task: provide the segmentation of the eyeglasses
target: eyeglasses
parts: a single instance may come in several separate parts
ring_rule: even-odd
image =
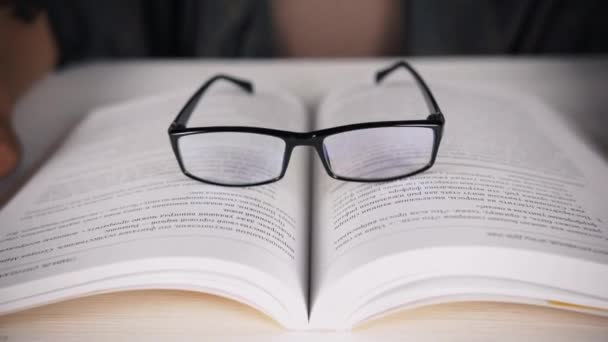
[[[186,124],[204,93],[219,80],[230,82],[249,94],[254,94],[254,86],[248,81],[221,74],[213,77],[204,83],[191,97],[171,124],[168,131],[175,156],[182,171],[188,177],[209,184],[237,187],[261,185],[278,181],[284,176],[294,147],[302,145],[314,147],[327,173],[333,178],[345,181],[362,182],[382,182],[404,178],[427,170],[434,164],[441,139],[445,120],[430,90],[420,75],[406,61],[400,61],[376,73],[374,82],[379,85],[386,77],[397,69],[404,68],[411,74],[422,93],[430,113],[425,120],[386,121],[352,124],[303,133],[256,127],[232,126],[186,127]]]

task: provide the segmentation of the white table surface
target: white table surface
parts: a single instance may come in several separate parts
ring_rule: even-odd
[[[440,309],[424,309],[397,316],[375,328],[346,334],[328,335],[292,333],[239,326],[246,318],[239,313],[232,321],[219,326],[193,323],[178,329],[179,325],[163,330],[162,322],[176,318],[173,309],[190,310],[191,298],[176,300],[166,293],[157,297],[175,304],[156,308],[156,313],[147,312],[147,305],[152,305],[148,297],[128,297],[118,294],[50,306],[7,317],[0,317],[0,341],[11,341],[13,336],[45,336],[47,332],[59,333],[59,340],[90,331],[112,336],[121,331],[127,334],[136,332],[146,341],[149,337],[186,336],[210,332],[217,341],[230,337],[239,339],[251,332],[260,340],[309,339],[370,340],[460,340],[543,340],[560,341],[581,340],[608,341],[608,321],[594,317],[577,315],[549,309],[529,309],[516,306],[461,306],[457,304]],[[94,108],[143,96],[181,89],[193,89],[211,75],[222,72],[254,80],[274,83],[301,97],[312,112],[322,96],[334,87],[371,77],[377,68],[387,65],[393,60],[239,61],[164,60],[160,61],[103,62],[78,66],[53,74],[38,83],[19,103],[14,114],[16,130],[23,144],[23,159],[17,172],[0,182],[0,194],[6,194],[48,155],[53,148],[85,114]],[[460,84],[469,83],[492,88],[513,88],[534,94],[552,106],[571,123],[572,129],[582,134],[608,159],[608,57],[567,59],[547,58],[540,59],[510,58],[426,58],[410,60],[432,87],[435,82]],[[113,299],[111,308],[131,300],[135,312],[126,319],[122,309],[107,309]],[[219,315],[232,310],[223,305],[215,310],[212,306],[200,315]],[[106,316],[100,316],[98,311],[78,311],[83,303],[106,311]],[[137,323],[150,322],[145,327]]]

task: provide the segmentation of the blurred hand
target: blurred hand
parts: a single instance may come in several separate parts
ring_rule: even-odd
[[[23,21],[14,16],[10,6],[4,6],[5,1],[0,0],[0,179],[11,173],[16,168],[20,155],[19,143],[12,128],[12,115],[14,103],[30,88],[33,83],[52,70],[57,60],[57,48],[45,13],[40,13],[30,21]],[[9,0],[9,4],[14,2]]]
[[[0,178],[4,177],[11,173],[16,168],[19,158],[19,147],[16,136],[13,130],[11,122],[11,117],[13,105],[7,90],[1,82],[0,84]]]

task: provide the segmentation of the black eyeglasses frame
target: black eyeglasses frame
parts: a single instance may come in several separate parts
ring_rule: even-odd
[[[366,183],[391,181],[406,178],[425,171],[434,165],[443,133],[445,119],[431,91],[423,79],[411,65],[404,61],[400,61],[388,67],[377,72],[375,76],[375,81],[378,85],[390,74],[401,67],[407,69],[415,80],[423,95],[430,113],[425,120],[405,120],[359,123],[340,126],[308,132],[296,132],[266,128],[243,126],[227,126],[185,127],[194,109],[202,96],[212,84],[220,80],[228,81],[250,94],[254,95],[254,88],[252,82],[223,74],[216,75],[208,80],[192,95],[171,124],[168,131],[172,147],[181,170],[189,178],[208,184],[231,187],[240,187],[257,186],[276,182],[283,178],[286,172],[293,149],[297,146],[312,146],[316,151],[328,175],[336,180]],[[324,152],[324,139],[332,135],[357,130],[383,127],[422,127],[432,129],[434,136],[431,158],[425,166],[413,172],[388,178],[361,178],[340,176],[333,172],[327,157]],[[202,179],[188,172],[184,165],[177,141],[182,137],[194,134],[215,133],[218,132],[246,133],[266,135],[282,139],[285,144],[281,173],[277,177],[255,183],[239,184],[221,183]]]

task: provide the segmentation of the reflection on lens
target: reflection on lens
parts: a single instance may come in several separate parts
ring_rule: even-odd
[[[214,132],[188,135],[180,137],[178,141],[179,150],[185,170],[192,175],[206,181],[228,185],[246,185],[269,181],[280,176],[285,148],[285,142],[281,139],[274,137],[260,134],[232,132]]]
[[[340,177],[365,180],[379,180],[402,176],[415,172],[427,166],[431,160],[434,141],[434,133],[432,129],[427,127],[379,127],[349,131],[325,137],[323,148],[333,173]]]

